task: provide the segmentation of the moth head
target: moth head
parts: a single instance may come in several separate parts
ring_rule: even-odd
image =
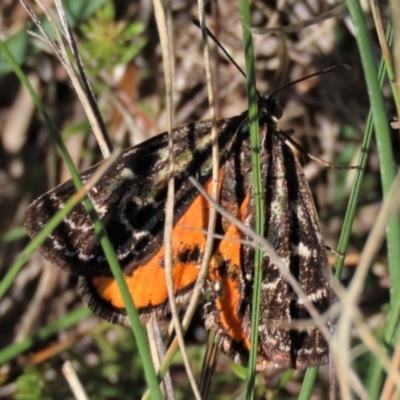
[[[265,95],[265,96],[262,97],[262,103],[265,110],[270,116],[277,120],[281,118],[283,113],[282,109],[275,98],[275,97]]]

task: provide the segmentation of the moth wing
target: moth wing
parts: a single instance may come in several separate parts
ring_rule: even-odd
[[[146,264],[159,250],[163,240],[163,232],[165,217],[165,205],[169,172],[168,157],[167,134],[165,133],[122,152],[112,166],[88,193],[103,224],[125,273],[132,273],[138,266]],[[89,277],[112,276],[90,219],[82,204],[79,204],[48,237],[39,249],[49,260],[71,273]],[[175,201],[174,214],[174,224],[181,218],[198,194],[188,180],[188,176],[195,176],[204,185],[210,180],[212,165],[212,144],[210,134],[210,122],[206,121],[187,125],[173,130],[174,144]],[[32,203],[28,209],[25,218],[25,224],[30,236],[35,236],[76,191],[71,180],[48,192]],[[220,153],[221,158],[228,157],[230,145],[239,121],[238,117],[218,122]],[[80,175],[84,182],[90,178],[98,166],[94,166]]]
[[[276,135],[273,153],[279,156],[274,160],[275,176],[267,181],[271,183],[271,211],[268,220],[267,237],[274,246],[291,273],[298,281],[305,294],[320,313],[326,312],[334,300],[334,295],[329,283],[329,266],[324,244],[311,192],[301,167],[289,146],[285,144],[283,139]],[[314,325],[299,328],[289,329],[282,324],[301,319],[310,319],[310,316],[302,301],[295,293],[272,261],[267,258],[262,286],[263,294],[260,327],[261,358],[259,364],[271,367],[290,367],[302,369],[312,365],[319,365],[328,363],[329,347],[320,330]],[[288,209],[277,212],[280,198],[287,198]],[[285,235],[277,235],[277,229],[286,231]],[[279,237],[279,243],[273,239]]]

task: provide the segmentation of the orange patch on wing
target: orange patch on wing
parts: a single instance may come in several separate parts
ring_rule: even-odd
[[[186,262],[180,261],[178,256],[183,252],[194,250],[197,246],[200,256],[200,260],[206,244],[206,236],[204,232],[208,225],[210,206],[200,193],[194,200],[173,228],[172,234],[173,246],[173,278],[175,295],[194,284],[198,276],[200,263]],[[131,275],[124,276],[134,303],[137,309],[161,306],[168,298],[168,293],[164,266],[164,246],[161,246],[157,253],[145,264],[137,267]],[[93,284],[97,291],[99,296],[116,308],[124,308],[124,303],[115,278],[93,277]],[[212,188],[212,179],[205,186],[206,191],[211,194]],[[218,181],[221,183],[222,175]]]
[[[248,337],[243,330],[242,323],[242,317],[237,314],[242,300],[242,294],[240,289],[241,261],[241,244],[239,240],[242,238],[242,232],[232,223],[228,228],[215,253],[211,261],[210,268],[210,280],[220,285],[220,290],[221,296],[215,300],[215,306],[219,313],[219,319],[227,334],[233,341],[241,343],[249,350],[250,344]],[[247,195],[242,204],[236,217],[242,222],[245,218],[249,202],[249,196]],[[222,263],[228,263],[228,269],[221,278],[218,268]]]

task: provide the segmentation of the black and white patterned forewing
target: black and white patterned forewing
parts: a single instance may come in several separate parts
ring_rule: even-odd
[[[104,226],[125,273],[131,273],[138,265],[143,264],[153,256],[162,243],[165,217],[165,207],[168,179],[168,155],[167,134],[164,133],[139,145],[123,151],[111,167],[90,191],[89,196]],[[112,276],[90,219],[82,204],[78,204],[74,209],[52,233],[40,247],[40,251],[51,261],[71,273],[84,276]],[[178,220],[198,194],[188,180],[188,176],[195,176],[203,185],[210,179],[212,164],[212,147],[209,121],[194,124],[190,124],[174,130],[174,155],[175,189],[174,220]],[[76,191],[72,181],[68,181],[45,194],[32,203],[28,209],[25,218],[25,224],[30,236],[35,236]],[[228,157],[240,117],[218,121],[220,156],[222,160]],[[99,166],[94,166],[81,174],[83,182],[87,181]]]

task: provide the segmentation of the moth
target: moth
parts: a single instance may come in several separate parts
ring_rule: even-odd
[[[167,132],[124,151],[90,191],[89,195],[113,245],[135,305],[143,322],[166,318],[170,310],[165,277],[163,235],[168,178],[168,157]],[[311,191],[300,164],[277,125],[277,107],[273,98],[259,97],[259,127],[265,219],[264,236],[274,247],[286,266],[298,281],[308,298],[320,313],[325,313],[336,299],[329,281],[328,260]],[[173,272],[176,301],[182,308],[187,305],[198,275],[205,248],[210,205],[188,180],[193,175],[211,193],[212,156],[211,122],[205,121],[180,126],[173,131],[175,195],[173,233]],[[216,240],[208,270],[210,301],[204,311],[205,327],[217,330],[223,350],[239,363],[247,364],[250,346],[251,311],[254,271],[254,248],[241,243],[240,239],[251,239],[231,222],[219,215],[216,231],[222,239]],[[264,255],[262,266],[262,292],[257,369],[293,367],[299,369],[327,363],[329,358],[329,346],[316,326],[312,325],[299,329],[282,328],[282,323],[310,318],[309,313],[268,255]],[[46,258],[71,274],[79,276],[79,290],[91,310],[111,323],[129,325],[121,294],[110,270],[91,222],[83,206],[79,203],[38,249]],[[250,227],[255,227],[254,193],[252,180],[248,112],[217,122],[220,164],[218,185],[220,204],[231,214]],[[51,190],[32,203],[26,212],[25,225],[30,236],[34,237],[77,190],[70,180]],[[84,183],[98,168],[99,164],[80,174]]]

